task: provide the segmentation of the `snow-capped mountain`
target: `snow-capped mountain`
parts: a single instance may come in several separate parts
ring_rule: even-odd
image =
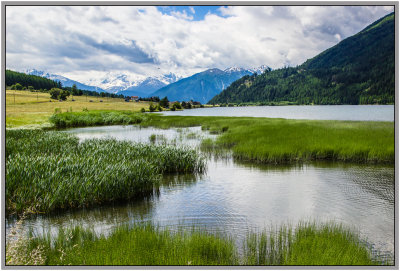
[[[61,82],[63,86],[71,87],[75,83],[78,89],[119,94],[127,96],[137,96],[141,97],[158,96],[162,97],[167,96],[171,100],[196,100],[204,103],[230,85],[234,81],[246,75],[250,75],[254,73],[260,74],[266,69],[271,69],[264,65],[259,67],[250,69],[246,69],[239,67],[231,67],[224,70],[216,69],[210,69],[193,75],[186,78],[180,75],[173,73],[151,76],[141,75],[127,72],[126,74],[113,72],[108,72],[103,76],[96,78],[89,78],[82,83],[63,76],[33,69],[26,71],[27,74],[35,75],[44,77]],[[178,85],[180,89],[175,89]]]
[[[238,67],[233,67],[222,70],[215,68],[204,71],[170,84],[154,92],[151,96],[158,96],[161,98],[167,96],[170,101],[187,101],[191,100],[198,101],[202,103],[206,103],[216,95],[229,86],[234,81],[246,75],[251,75],[255,73],[261,74],[266,69],[271,69],[265,65],[260,67],[251,69],[246,69]]]
[[[104,89],[109,92],[119,94],[134,96],[147,97],[153,92],[171,83],[175,82],[181,78],[181,76],[171,73],[155,76],[150,76],[148,77],[140,75],[132,74],[124,74],[108,73],[99,81],[89,81],[94,85],[96,85]]]
[[[262,74],[265,70],[267,70],[271,71],[272,69],[266,65],[262,65],[256,68],[252,68],[248,70],[251,71],[254,73],[254,72],[258,74]]]
[[[266,65],[261,65],[261,66],[254,68],[246,69],[239,67],[235,66],[225,69],[224,72],[229,73],[248,72],[260,74],[264,72],[266,70],[271,70],[271,68]]]
[[[104,92],[105,90],[97,86],[93,86],[84,84],[79,82],[60,75],[55,74],[51,74],[43,71],[39,71],[34,69],[30,69],[30,70],[25,71],[26,74],[39,76],[47,78],[56,81],[61,82],[63,87],[71,87],[75,84],[76,85],[78,89],[85,90],[101,92]]]
[[[108,73],[99,80],[90,78],[83,83],[71,79],[61,75],[53,74],[35,69],[25,70],[25,73],[42,77],[61,82],[63,86],[70,87],[74,84],[76,85],[78,89],[102,92],[106,92],[118,94],[122,94],[128,96],[135,96],[146,97],[155,91],[182,78],[181,76],[171,73],[157,76],[149,77],[133,74],[124,74]]]

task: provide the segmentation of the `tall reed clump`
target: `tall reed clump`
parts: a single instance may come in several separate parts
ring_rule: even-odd
[[[371,252],[356,234],[339,224],[330,223],[318,225],[314,223],[300,223],[295,230],[288,226],[283,226],[274,230],[269,233],[265,231],[257,233],[250,233],[247,238],[244,245],[245,257],[245,264],[250,265],[380,265],[381,261],[373,258]]]
[[[133,124],[137,124],[141,122],[146,119],[146,115],[141,113],[126,111],[85,111],[81,112],[67,112],[55,114],[52,115],[49,120],[56,128],[78,127],[87,126],[114,125],[120,124],[124,125]]]
[[[129,199],[142,194],[152,192],[154,187],[158,185],[163,173],[193,173],[203,171],[205,166],[204,159],[194,150],[165,146],[147,145],[109,139],[99,139],[87,140],[80,143],[77,137],[62,132],[34,130],[6,130],[6,205],[7,213],[36,212],[47,212],[58,209],[88,206],[105,202]]]
[[[252,265],[362,265],[379,265],[383,263],[374,260],[366,246],[362,244],[356,235],[339,225],[331,224],[316,225],[311,223],[302,223],[294,230],[286,225],[268,233],[264,231],[250,233],[245,240],[243,253],[240,253],[234,239],[226,235],[210,234],[204,230],[198,229],[171,231],[149,224],[135,224],[130,227],[124,225],[118,226],[107,236],[95,234],[93,230],[85,229],[78,226],[71,229],[60,229],[56,237],[49,234],[30,239],[29,248],[33,250],[40,247],[45,260],[43,264],[50,265]]]

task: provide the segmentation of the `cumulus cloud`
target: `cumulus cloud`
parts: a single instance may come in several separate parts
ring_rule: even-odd
[[[205,15],[203,20],[193,20],[193,16],[196,12],[196,6],[166,13],[154,6],[138,7],[134,6],[6,6],[6,67],[19,70],[34,68],[61,74],[68,74],[78,80],[87,81],[108,72],[117,72],[144,75],[173,72],[189,75],[196,72],[215,67],[223,69],[231,66],[252,67],[264,64],[276,68],[286,65],[297,65],[361,30],[369,24],[392,11],[394,7],[372,6],[236,6],[220,7],[217,12]]]

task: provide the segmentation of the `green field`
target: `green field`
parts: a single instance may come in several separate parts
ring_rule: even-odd
[[[78,96],[68,97],[66,101],[58,102],[60,101],[50,99],[50,94],[46,93],[14,90],[6,90],[6,128],[12,128],[24,126],[50,126],[49,117],[57,111],[62,112],[81,112],[84,110],[121,110],[139,112],[143,108],[148,109],[150,103],[146,102],[125,102],[124,99],[118,98],[106,98],[87,96]]]
[[[294,230],[290,227],[282,226],[269,232],[263,231],[250,233],[244,241],[241,254],[233,238],[221,234],[217,235],[208,233],[204,230],[198,229],[173,231],[148,224],[116,227],[109,236],[96,235],[93,230],[77,227],[70,229],[60,229],[56,238],[52,238],[50,234],[45,234],[41,237],[23,237],[23,233],[15,230],[14,239],[6,244],[6,259],[8,265],[36,264],[41,265],[196,265],[342,265],[380,265],[385,262],[372,254],[354,233],[344,227],[332,223],[328,224],[301,223]]]

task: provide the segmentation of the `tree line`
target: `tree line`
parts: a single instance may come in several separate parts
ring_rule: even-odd
[[[71,87],[63,87],[61,82],[38,76],[17,72],[10,70],[6,70],[5,77],[6,86],[12,89],[21,90],[28,90],[32,91],[34,90],[49,93],[52,99],[56,99],[65,100],[69,95],[78,96],[92,96],[101,97],[122,98],[126,97],[122,94],[117,95],[113,93],[100,92],[78,89],[75,84]]]

